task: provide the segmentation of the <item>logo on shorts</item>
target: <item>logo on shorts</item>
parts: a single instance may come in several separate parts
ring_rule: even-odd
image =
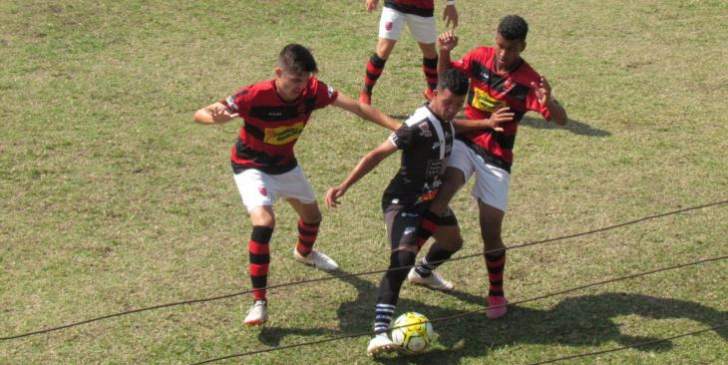
[[[391,31],[393,28],[393,22],[387,22],[386,21],[385,26],[386,31]]]
[[[267,189],[265,187],[261,186],[258,189],[259,193],[264,196],[265,196],[269,195],[267,193]]]

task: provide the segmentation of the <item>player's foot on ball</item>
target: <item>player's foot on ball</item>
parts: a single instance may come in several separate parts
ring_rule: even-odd
[[[452,282],[448,281],[441,276],[436,272],[432,270],[431,275],[426,277],[422,277],[413,267],[409,273],[407,277],[408,281],[414,284],[425,286],[431,289],[438,290],[447,291],[451,291],[454,286]]]
[[[423,91],[423,95],[424,97],[427,101],[431,101],[435,96],[433,89],[427,88]]]
[[[370,341],[367,348],[367,356],[375,356],[378,354],[382,353],[395,351],[399,349],[399,346],[394,343],[389,337],[386,333],[380,333],[373,337]]]
[[[507,313],[507,307],[508,301],[502,296],[487,296],[487,302],[488,306],[486,309],[486,316],[490,319],[495,319],[499,318],[503,316]]]
[[[301,255],[295,247],[294,249],[294,258],[298,261],[307,265],[312,266],[325,271],[333,271],[339,268],[338,264],[332,259],[326,255],[320,252],[313,250],[306,256]]]
[[[369,105],[371,105],[371,94],[368,93],[364,91],[361,91],[359,95],[359,103]]]
[[[268,318],[267,309],[267,302],[264,300],[256,300],[249,310],[244,320],[244,323],[249,326],[258,326],[262,325],[266,322]]]

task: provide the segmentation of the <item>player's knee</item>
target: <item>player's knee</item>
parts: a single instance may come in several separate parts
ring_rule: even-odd
[[[261,226],[268,227],[272,229],[275,227],[275,216],[272,211],[263,208],[259,208],[251,212],[250,216],[253,226]]]
[[[390,266],[387,275],[398,280],[396,281],[403,280],[409,272],[406,268],[414,266],[416,258],[416,253],[412,251],[408,250],[399,249],[394,251],[390,255]]]

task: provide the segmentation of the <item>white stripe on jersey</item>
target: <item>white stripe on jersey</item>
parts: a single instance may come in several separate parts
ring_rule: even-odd
[[[411,126],[425,119],[429,120],[430,124],[435,128],[440,146],[440,159],[444,159],[446,152],[446,142],[443,130],[441,124],[438,117],[433,114],[428,107],[424,106],[418,108],[412,116],[405,121],[405,125]],[[451,135],[454,136],[455,134],[454,128],[450,122]]]

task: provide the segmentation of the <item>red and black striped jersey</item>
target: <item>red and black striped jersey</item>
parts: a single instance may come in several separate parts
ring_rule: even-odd
[[[244,87],[223,101],[231,113],[237,113],[245,122],[240,131],[238,139],[231,152],[232,169],[237,173],[248,168],[255,168],[270,174],[279,174],[289,171],[297,166],[297,161],[294,155],[294,146],[308,121],[313,110],[325,107],[335,101],[338,95],[337,91],[312,76],[299,98],[291,102],[284,101],[277,92],[274,80],[265,81]]]
[[[390,8],[398,11],[404,13],[416,15],[424,17],[432,17],[434,14],[434,0],[384,0],[384,7]]]
[[[465,54],[460,60],[452,62],[452,66],[467,74],[471,80],[471,84],[467,99],[465,114],[468,119],[487,119],[495,110],[508,106],[515,115],[514,122],[502,124],[504,132],[497,132],[492,129],[479,130],[463,134],[457,137],[480,153],[491,155],[483,157],[494,157],[501,162],[502,167],[509,170],[513,160],[513,155],[512,151],[519,122],[527,111],[535,111],[540,113],[545,119],[549,120],[551,116],[547,107],[539,103],[534,89],[530,86],[532,82],[540,83],[540,75],[524,60],[512,71],[504,75],[496,74],[495,57],[495,50],[491,47],[478,47]]]

